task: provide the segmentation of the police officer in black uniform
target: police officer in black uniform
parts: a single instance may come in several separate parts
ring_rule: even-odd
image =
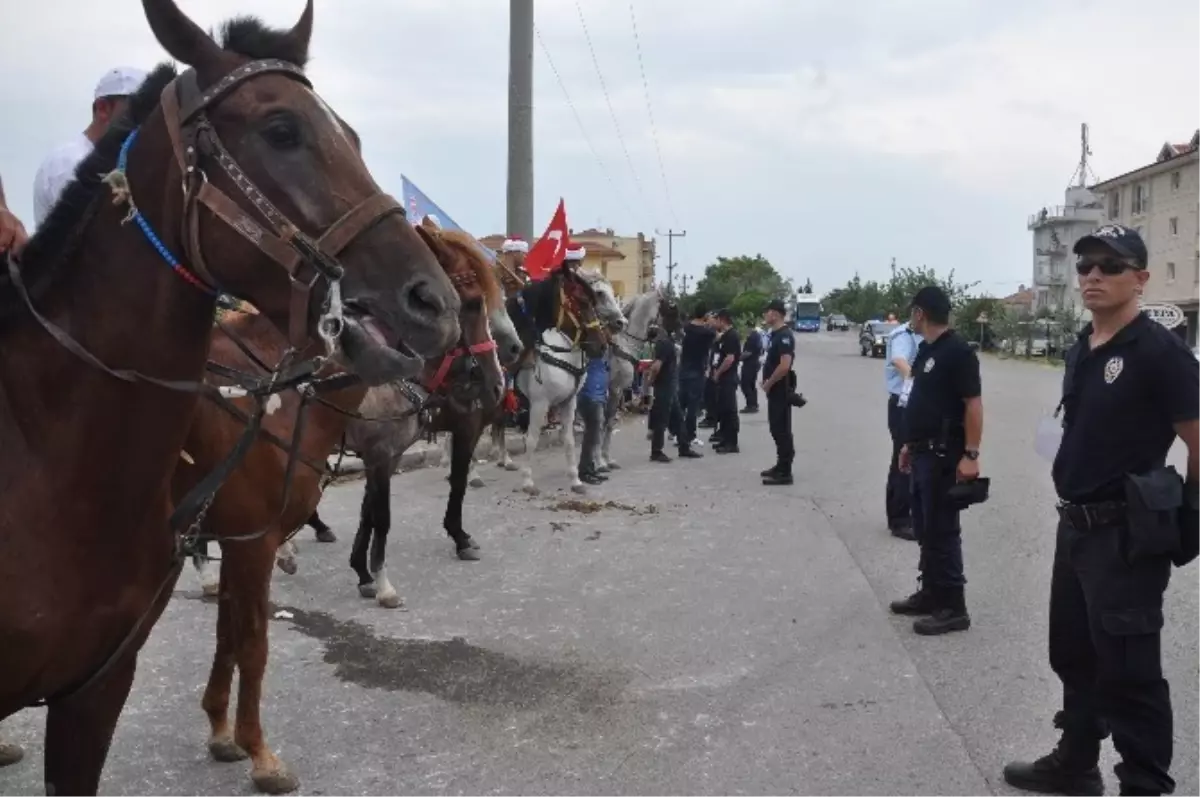
[[[1121,794],[1168,794],[1175,786],[1168,772],[1172,757],[1172,709],[1160,657],[1163,599],[1172,563],[1185,564],[1197,555],[1200,369],[1181,339],[1140,311],[1138,300],[1148,279],[1147,250],[1138,232],[1110,223],[1078,241],[1074,247],[1082,299],[1093,318],[1068,354],[1062,395],[1063,434],[1052,469],[1060,516],[1050,590],[1049,660],[1063,685],[1063,706],[1054,719],[1063,736],[1053,753],[1031,763],[1011,763],[1003,769],[1006,782],[1025,790],[1071,794],[1102,794],[1104,785],[1098,767],[1100,742],[1109,732],[1122,761],[1116,768]],[[1177,436],[1187,447],[1186,483],[1164,461]]]
[[[758,395],[757,386],[761,365],[761,358],[763,351],[762,339],[755,325],[752,323],[747,325],[741,360],[740,386],[745,400],[745,405],[741,412],[747,414],[758,413]]]
[[[911,474],[913,527],[920,549],[918,590],[909,598],[891,603],[892,613],[922,616],[914,622],[914,631],[928,636],[969,629],[970,619],[966,609],[959,509],[947,494],[956,482],[978,478],[983,419],[979,360],[973,348],[949,326],[951,301],[940,287],[927,286],[918,291],[911,303],[911,328],[923,338],[912,367],[914,381],[903,420],[905,444],[900,453],[900,468]]]
[[[664,453],[665,437],[673,413],[678,413],[676,395],[677,382],[676,378],[677,354],[674,342],[656,326],[651,326],[647,333],[648,338],[654,342],[654,359],[645,374],[646,382],[654,388],[653,402],[649,416],[649,425],[651,432],[651,450],[650,461],[668,463],[673,460]]]
[[[716,322],[720,337],[715,367],[710,378],[715,383],[718,425],[717,432],[720,442],[713,450],[718,454],[730,454],[739,453],[739,442],[740,422],[737,403],[737,392],[738,386],[737,365],[741,352],[741,343],[728,310],[722,309],[717,313]]]
[[[785,323],[786,309],[782,301],[774,300],[768,304],[763,317],[770,331],[770,339],[763,366],[763,390],[767,397],[767,407],[769,427],[776,446],[777,463],[761,473],[764,485],[791,485],[793,481],[792,466],[794,458],[794,445],[791,426],[791,407],[797,405],[794,397],[794,374],[792,370],[795,350],[794,334]]]
[[[698,415],[704,395],[706,380],[706,370],[710,347],[716,333],[707,323],[707,311],[699,305],[693,313],[693,318],[684,326],[679,361],[679,398],[683,419],[677,438],[680,458],[701,458],[701,454],[691,446],[696,437]]]

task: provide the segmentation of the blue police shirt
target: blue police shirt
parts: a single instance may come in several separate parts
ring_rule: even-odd
[[[921,336],[912,331],[906,322],[893,330],[888,336],[884,368],[886,385],[889,394],[898,396],[902,391],[904,379],[893,363],[895,357],[903,357],[911,366],[915,359],[918,348],[922,340]]]
[[[587,364],[585,379],[581,394],[585,398],[593,401],[602,402],[607,401],[608,389],[608,363],[605,357],[590,359]]]

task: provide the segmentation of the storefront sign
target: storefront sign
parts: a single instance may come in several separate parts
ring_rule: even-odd
[[[1142,305],[1141,309],[1153,320],[1169,329],[1173,329],[1186,321],[1184,313],[1178,306],[1166,303],[1149,303]]]

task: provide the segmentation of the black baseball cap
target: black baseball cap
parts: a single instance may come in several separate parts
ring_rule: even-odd
[[[935,317],[946,317],[950,314],[952,307],[950,299],[943,289],[935,285],[929,285],[920,289],[914,296],[910,304],[910,308],[922,309]]]
[[[1077,241],[1074,245],[1073,252],[1077,255],[1081,255],[1081,249],[1088,243],[1095,243],[1100,244],[1122,257],[1134,261],[1139,268],[1146,269],[1148,262],[1148,252],[1145,244],[1140,234],[1135,230],[1119,224],[1105,224]]]
[[[732,317],[728,309],[722,308],[716,312],[716,318],[728,322],[732,322]]]
[[[776,299],[769,302],[764,311],[774,311],[779,313],[782,315],[786,315],[786,308],[782,300]]]

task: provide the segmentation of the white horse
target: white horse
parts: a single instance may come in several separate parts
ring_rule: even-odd
[[[634,381],[639,353],[648,341],[648,331],[651,326],[665,326],[662,311],[663,305],[671,302],[660,287],[632,298],[622,309],[628,324],[615,335],[608,355],[610,364],[608,401],[597,467],[604,469],[618,469],[619,465],[610,454],[610,446],[618,415],[625,391],[631,387]]]

